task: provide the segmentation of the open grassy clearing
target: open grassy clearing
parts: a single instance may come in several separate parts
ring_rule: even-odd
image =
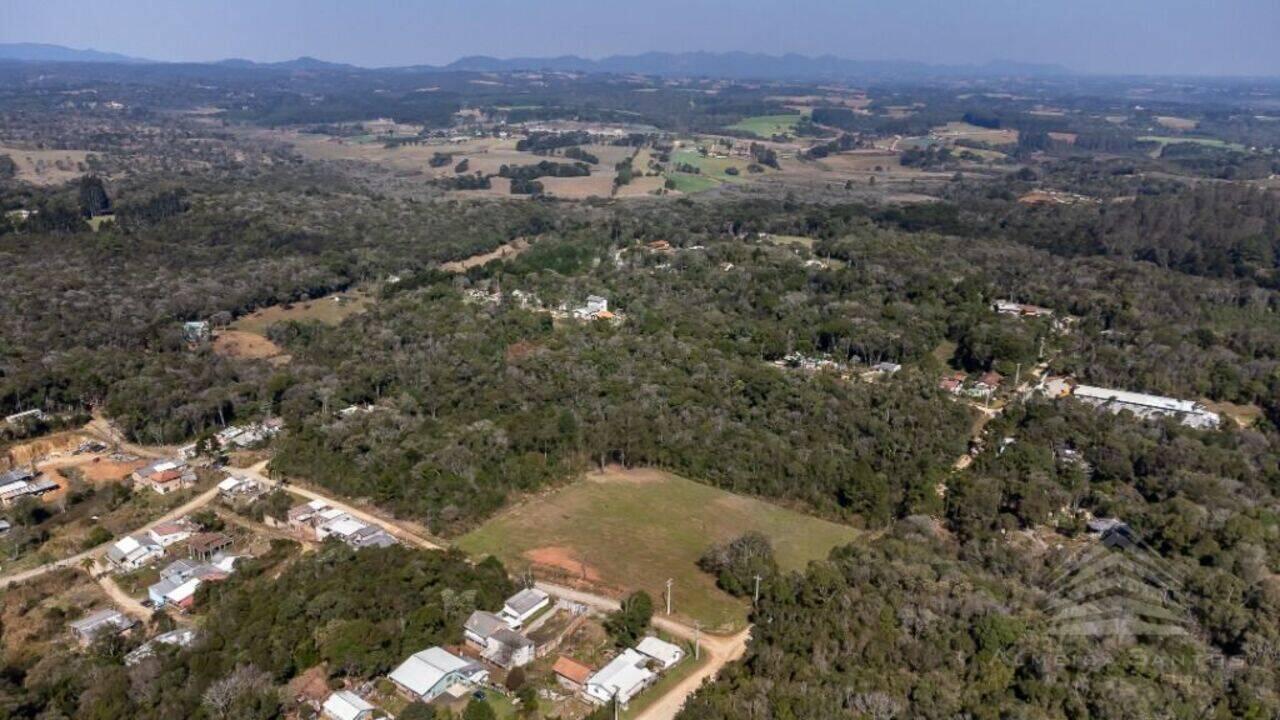
[[[1157,157],[1167,145],[1181,143],[1191,143],[1213,148],[1234,150],[1243,152],[1247,149],[1242,145],[1213,138],[1182,136],[1150,136],[1138,136],[1137,141],[1144,142],[1158,143],[1160,145],[1152,155]]]
[[[1188,118],[1173,116],[1157,116],[1155,119],[1158,124],[1171,129],[1180,130],[1194,130],[1199,124],[1196,120]]]
[[[1019,135],[1017,130],[986,128],[962,122],[950,122],[940,127],[934,128],[932,132],[938,137],[951,140],[964,139],[987,143],[995,146],[1017,144]]]
[[[80,150],[37,150],[0,146],[0,155],[8,155],[16,165],[18,179],[37,185],[47,186],[60,184],[77,178],[86,173],[88,169],[86,162],[90,152]]]
[[[795,132],[797,124],[805,117],[798,113],[791,114],[756,116],[746,118],[727,127],[731,130],[751,133],[762,138],[770,138],[776,135],[791,134]]]
[[[697,569],[696,561],[712,543],[727,541],[753,529],[771,538],[780,564],[785,570],[798,570],[812,560],[824,558],[832,547],[852,541],[859,533],[854,529],[656,470],[609,470],[589,474],[584,480],[520,504],[459,539],[457,545],[474,556],[497,555],[514,573],[529,568],[549,579],[580,584],[616,594],[644,588],[661,605],[666,578],[675,579],[675,613],[721,633],[740,629],[745,623],[747,605],[715,588],[714,579]]]
[[[279,322],[293,321],[304,322],[313,321],[328,325],[337,325],[348,317],[365,311],[375,300],[369,292],[362,288],[348,292],[338,293],[313,300],[271,306],[259,309],[238,319],[229,326],[231,330],[261,335],[265,335],[268,327]]]

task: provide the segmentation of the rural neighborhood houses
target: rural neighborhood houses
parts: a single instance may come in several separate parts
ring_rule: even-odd
[[[175,630],[161,634],[144,643],[126,655],[124,659],[126,665],[133,666],[146,659],[155,655],[155,649],[157,645],[166,645],[178,647],[188,647],[195,641],[196,631],[191,628],[180,628]]]
[[[462,697],[469,693],[472,687],[484,683],[488,677],[488,671],[480,664],[464,659],[440,647],[433,647],[413,654],[387,676],[400,693],[410,700],[429,701],[446,694],[452,697]]]
[[[678,663],[685,655],[685,651],[678,646],[653,636],[647,636],[635,647],[638,652],[653,659],[660,665],[662,670],[669,669]]]
[[[287,512],[286,525],[293,532],[308,539],[323,541],[331,537],[341,541],[354,548],[373,547],[388,547],[399,542],[383,529],[360,520],[319,500],[313,500],[293,507]]]
[[[178,459],[166,459],[157,461],[135,471],[131,477],[137,487],[147,487],[159,494],[166,494],[190,487],[195,484],[196,478],[194,470],[188,466],[185,461]]]
[[[553,672],[559,685],[574,694],[584,692],[588,681],[593,673],[591,668],[567,656],[559,656],[553,667]]]

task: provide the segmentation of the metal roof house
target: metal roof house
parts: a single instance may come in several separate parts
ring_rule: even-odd
[[[373,717],[375,707],[353,692],[345,690],[340,690],[330,695],[323,704],[320,716],[326,720],[367,720]]]
[[[128,572],[138,569],[163,556],[164,550],[160,545],[147,535],[137,535],[124,537],[111,546],[107,551],[106,558],[109,564],[117,570]]]
[[[663,670],[667,670],[679,662],[685,655],[685,651],[677,645],[664,641],[656,637],[650,636],[640,641],[636,647],[638,652],[658,662]]]
[[[484,682],[488,676],[488,671],[480,664],[463,659],[440,647],[432,647],[411,656],[387,676],[403,694],[413,700],[429,701],[445,693],[455,686],[468,686]]]
[[[511,628],[518,629],[529,619],[550,604],[550,598],[548,594],[535,588],[526,588],[507,599],[500,614]]]
[[[117,634],[133,627],[137,623],[133,619],[114,609],[103,609],[70,624],[71,632],[82,644],[87,645],[91,643],[103,633],[110,633]]]
[[[616,698],[617,702],[624,706],[639,693],[656,681],[657,675],[647,668],[649,658],[633,649],[626,649],[603,668],[588,679],[586,686],[586,694],[589,699],[597,703],[604,704]]]

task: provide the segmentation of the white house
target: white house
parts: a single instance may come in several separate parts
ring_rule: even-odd
[[[192,531],[189,526],[178,523],[161,523],[148,531],[148,536],[162,547],[168,547],[191,537]]]
[[[677,645],[664,641],[656,637],[650,636],[645,638],[635,647],[638,652],[658,662],[663,670],[667,670],[679,662],[685,655],[685,651]]]
[[[527,588],[517,593],[506,600],[500,615],[512,629],[518,629],[528,620],[550,604],[550,598],[548,594],[535,588]]]
[[[413,700],[430,701],[447,692],[453,695],[465,694],[465,688],[482,683],[488,678],[488,673],[482,665],[461,658],[440,647],[432,647],[411,656],[387,676],[402,694]]]
[[[341,690],[332,694],[327,698],[322,707],[322,717],[326,720],[367,720],[373,717],[375,707],[351,691]]]
[[[464,626],[465,639],[469,645],[479,650],[485,659],[505,669],[524,666],[532,662],[536,656],[536,646],[532,641],[509,628],[502,618],[492,613],[484,611],[476,611],[468,619]]]
[[[136,570],[163,556],[164,552],[160,544],[145,535],[127,536],[119,540],[108,549],[106,557],[109,564],[117,570],[125,572]]]
[[[657,679],[657,675],[647,668],[649,658],[632,649],[626,649],[607,665],[588,679],[586,687],[586,695],[592,701],[603,704],[616,698],[618,703],[623,706]]]

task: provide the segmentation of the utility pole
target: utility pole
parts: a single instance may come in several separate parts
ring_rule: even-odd
[[[669,578],[666,582],[666,615],[670,616],[672,609],[672,593],[673,579]]]
[[[613,692],[613,698],[612,696],[614,711],[614,720],[619,720],[619,706],[617,697],[618,689],[615,685]]]
[[[701,625],[700,621],[695,621],[694,625],[695,633],[694,645],[695,647],[695,660],[700,659],[700,635]]]
[[[753,605],[758,605],[759,599],[760,587],[761,579],[762,579],[761,575],[757,573],[754,577],[755,584]]]
[[[1017,363],[1015,374],[1015,379],[1014,386],[1015,392],[1019,386],[1020,382],[1020,377],[1021,363]]]

